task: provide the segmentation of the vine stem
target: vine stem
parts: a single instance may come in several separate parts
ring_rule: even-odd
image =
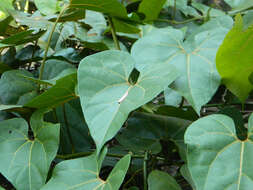
[[[44,70],[45,64],[47,57],[47,55],[49,50],[51,39],[52,41],[53,34],[55,30],[60,18],[63,14],[68,8],[68,5],[64,7],[59,14],[56,21],[55,22],[51,31],[49,35],[48,41],[47,44],[44,55],[41,65],[40,71],[39,74],[39,80],[42,80],[43,76],[43,72]]]
[[[77,158],[88,156],[95,152],[95,149],[94,151],[86,152],[74,153],[74,154],[58,155],[56,156],[57,158],[65,160]],[[107,156],[110,157],[121,158],[125,156],[125,154],[116,154],[108,153]],[[131,157],[137,159],[137,158],[142,159],[146,156],[144,155],[137,155],[131,154]],[[164,161],[165,159],[161,157],[156,157],[157,160],[160,160]]]
[[[116,49],[121,50],[119,42],[117,37],[115,28],[111,17],[108,17],[109,24],[110,26],[113,39]]]
[[[146,151],[144,156],[143,163],[143,176],[144,186],[144,190],[148,190],[147,179],[147,168],[148,156],[148,152]]]

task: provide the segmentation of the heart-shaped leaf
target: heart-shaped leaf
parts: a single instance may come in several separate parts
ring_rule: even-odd
[[[96,153],[90,156],[62,162],[55,167],[51,180],[41,190],[65,190],[69,189],[82,190],[118,190],[124,178],[129,166],[130,162],[130,155],[127,155],[118,162],[108,177],[106,181],[102,180],[99,176],[100,168],[101,168],[101,164],[105,155],[106,151],[101,151],[102,155],[99,157],[96,156]]]
[[[155,68],[153,67],[145,68],[145,70],[140,70],[140,76],[136,84],[130,84],[128,81],[130,75],[134,68],[135,63],[132,57],[128,53],[110,50],[111,51],[106,51],[90,56],[89,56],[82,60],[78,70],[78,85],[80,98],[82,107],[86,121],[90,130],[91,135],[95,141],[98,149],[101,149],[105,142],[114,137],[127,118],[129,113],[144,104],[150,101],[156,96],[177,77],[177,72],[172,65],[164,64],[157,64]]]
[[[178,184],[175,179],[168,174],[164,172],[156,170],[153,170],[149,175],[148,180],[149,190],[181,190],[181,188]]]
[[[54,124],[43,122],[43,115],[46,110],[39,110],[33,114],[30,124],[33,131],[34,140],[28,136],[28,125],[24,119],[18,118],[7,120],[0,122],[0,161],[1,159],[0,167],[0,171],[17,189],[22,190],[32,190],[39,189],[43,186],[46,181],[48,170],[52,161],[55,157],[57,152],[59,140],[59,124]]]
[[[137,63],[137,69],[142,69],[151,64],[156,68],[156,64],[161,62],[167,65],[174,65],[180,72],[180,77],[173,84],[173,88],[186,98],[193,107],[199,113],[201,106],[208,102],[216,91],[220,83],[220,78],[216,70],[215,61],[216,52],[219,46],[222,42],[228,30],[219,23],[223,22],[232,25],[232,19],[229,17],[223,17],[223,20],[215,20],[205,24],[199,28],[196,34],[195,33],[185,40],[184,34],[181,30],[171,29],[166,30],[162,29],[152,32],[137,41],[132,48],[132,54]]]
[[[223,115],[213,114],[215,115],[208,116],[198,120],[191,125],[187,130],[185,136],[185,142],[188,146],[188,166],[197,190],[212,190],[216,189],[239,190],[247,190],[252,188],[253,184],[253,167],[252,163],[253,153],[253,114],[250,116],[248,126],[248,138],[243,141],[239,140],[236,134],[234,123],[230,117]]]
[[[243,29],[243,22],[242,18],[239,14],[236,18],[235,26],[232,29],[227,35],[219,49],[216,59],[217,67],[218,71],[222,78],[222,82],[227,86],[229,90],[233,93],[239,98],[241,102],[244,102],[247,98],[249,94],[253,89],[253,85],[249,82],[249,77],[253,70],[253,56],[252,52],[253,40],[251,36],[253,35],[253,29],[251,26],[246,30]]]

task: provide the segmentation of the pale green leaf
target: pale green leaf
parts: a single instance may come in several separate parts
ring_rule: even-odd
[[[222,78],[222,82],[226,85],[228,89],[238,97],[242,103],[246,100],[249,94],[253,90],[253,86],[248,79],[253,70],[253,61],[252,63],[253,56],[252,52],[253,40],[251,36],[253,35],[253,28],[249,27],[247,30],[243,30],[243,22],[241,16],[237,15],[236,20],[234,27],[230,30],[219,49],[217,54],[216,61],[218,71]]]
[[[249,8],[253,6],[253,0],[224,0],[232,9],[232,11],[238,11]]]
[[[17,189],[22,190],[32,190],[39,189],[43,186],[46,181],[48,170],[52,161],[55,157],[57,152],[59,140],[59,125],[43,122],[43,115],[45,110],[41,110],[34,113],[32,117],[30,122],[34,135],[34,139],[29,139],[28,134],[28,125],[24,119],[18,118],[2,121],[0,123],[0,149],[1,153],[0,157],[1,161],[0,166],[0,171]]]
[[[95,141],[98,149],[101,149],[105,142],[114,137],[127,118],[129,113],[144,104],[150,101],[155,97],[178,76],[176,71],[173,66],[166,64],[157,64],[155,68],[153,67],[145,68],[145,70],[140,70],[140,77],[135,85],[130,84],[128,81],[130,75],[134,68],[135,62],[129,54],[124,52],[110,50],[89,56],[82,60],[78,70],[78,85],[80,98],[82,107],[86,121],[90,130],[91,135]]]
[[[37,8],[42,14],[47,15],[52,15],[56,13],[58,10],[59,12],[59,8],[57,0],[34,0],[34,2]]]
[[[212,20],[203,25],[194,33],[185,40],[184,34],[181,30],[171,29],[166,30],[162,29],[152,32],[140,39],[134,44],[131,52],[136,61],[136,65],[137,69],[144,69],[149,66],[156,67],[157,63],[162,63],[165,65],[174,65],[180,73],[180,77],[173,83],[172,88],[178,92],[187,99],[188,102],[193,106],[197,113],[199,113],[201,106],[207,103],[212,97],[216,91],[220,83],[220,78],[216,69],[215,60],[216,53],[218,48],[228,31],[227,26],[224,28],[222,23],[226,23],[232,25],[232,19],[229,17],[222,17],[222,19]]]
[[[51,180],[41,189],[44,190],[66,190],[70,189],[81,190],[118,190],[124,178],[129,166],[130,162],[130,155],[127,155],[120,160],[116,165],[110,174],[106,181],[102,180],[99,176],[102,161],[106,151],[102,151],[103,156],[97,157],[95,152],[93,155],[87,157],[64,161],[57,165],[54,170]]]
[[[200,119],[190,125],[185,134],[185,142],[188,146],[188,151],[187,155],[188,161],[188,166],[195,185],[196,185],[196,190],[212,190],[216,189],[237,190],[248,190],[252,188],[253,184],[253,166],[251,161],[253,157],[253,114],[250,115],[248,126],[248,138],[243,141],[239,140],[236,134],[234,122],[229,116],[215,114]]]
[[[181,190],[181,188],[173,177],[166,173],[161,171],[155,170],[151,172],[148,177],[148,186],[149,190]]]

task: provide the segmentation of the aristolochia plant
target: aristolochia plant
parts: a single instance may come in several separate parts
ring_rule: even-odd
[[[211,1],[182,0],[52,0],[1,0],[0,5],[0,189],[19,190],[251,190],[253,186],[253,121],[252,106],[253,72],[252,52],[253,38],[253,22],[252,1],[238,0]]]

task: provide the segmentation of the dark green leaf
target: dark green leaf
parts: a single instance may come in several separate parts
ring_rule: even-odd
[[[24,105],[27,107],[36,108],[52,108],[78,97],[75,94],[75,89],[77,81],[76,77],[76,73],[73,74],[71,74],[57,80],[55,85],[45,92],[38,96],[33,99]]]
[[[148,184],[149,190],[181,190],[181,188],[173,177],[166,173],[161,171],[155,170],[151,172],[148,177]]]
[[[32,76],[32,74],[24,70],[12,70],[6,72],[1,76],[0,83],[1,88],[0,89],[0,98],[3,104],[12,104],[14,105],[18,103],[21,96],[22,96],[35,90],[36,90],[36,86],[37,87],[35,83],[24,78],[23,76],[33,77]]]
[[[154,154],[161,152],[161,147],[160,140],[169,140],[175,143],[180,149],[181,156],[185,159],[185,146],[183,142],[184,133],[186,128],[191,122],[186,120],[158,115],[153,114],[135,113],[126,123],[126,128],[123,129],[120,134],[116,136],[117,139],[121,145],[135,152],[139,152],[150,151]]]
[[[145,15],[145,20],[147,21],[151,21],[155,20],[158,16],[163,6],[166,1],[167,0],[142,0],[139,6],[138,11],[139,12],[144,13]]]
[[[127,17],[127,12],[124,6],[116,0],[92,0],[94,1],[86,0],[70,0],[70,7],[78,8],[82,8],[100,12],[108,14],[112,16],[123,17]]]

